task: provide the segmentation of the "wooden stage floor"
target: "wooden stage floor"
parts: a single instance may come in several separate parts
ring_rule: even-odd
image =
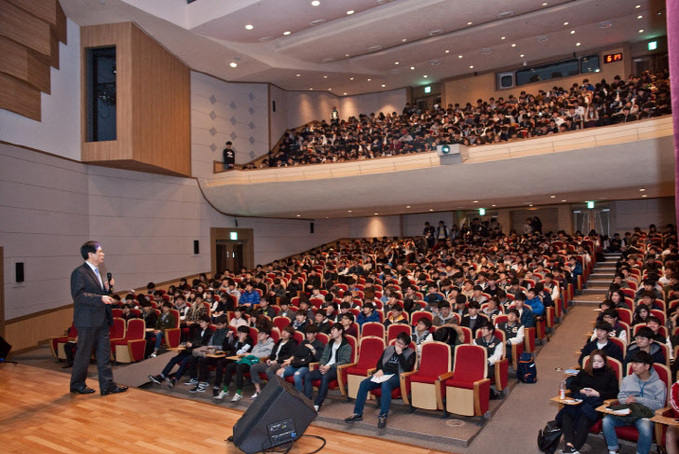
[[[98,393],[87,395],[69,394],[69,375],[25,365],[1,364],[0,369],[0,453],[113,453],[117,454],[180,453],[238,453],[242,451],[224,440],[232,434],[232,427],[243,413],[232,409],[131,388],[125,393],[102,397]],[[304,434],[321,436],[328,442],[320,453],[335,454],[357,454],[399,452],[411,454],[445,454],[439,451],[399,443],[382,438],[355,435],[311,425]],[[301,454],[316,450],[323,443],[314,437],[302,437],[289,452]],[[98,388],[96,381],[89,380],[89,387]]]

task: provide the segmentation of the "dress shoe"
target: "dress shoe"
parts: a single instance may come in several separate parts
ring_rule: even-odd
[[[125,386],[115,385],[104,391],[100,394],[103,396],[111,394],[121,393],[127,391],[129,387]]]
[[[71,393],[90,394],[95,392],[95,390],[86,386],[87,385],[83,385],[83,386],[76,388],[71,388],[70,391]]]
[[[70,368],[73,366],[73,363],[68,363],[62,366],[63,369]]]

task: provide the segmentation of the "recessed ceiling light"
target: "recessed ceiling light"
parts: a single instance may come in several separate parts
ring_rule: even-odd
[[[308,89],[311,91],[313,91],[313,88]]]
[[[551,195],[550,198],[554,199],[556,196],[555,195]]]
[[[647,190],[644,188],[640,188],[639,190],[640,192],[644,192]]]
[[[644,31],[645,30],[641,29],[640,28],[639,33],[643,33]]]
[[[248,25],[245,25],[245,28],[248,30],[253,30],[254,28],[254,26],[250,24],[246,24]]]
[[[347,94],[347,92],[344,92],[343,95],[346,96]]]
[[[467,22],[467,25],[472,25],[472,21],[468,21],[470,22]]]
[[[297,75],[296,73],[296,77],[300,77],[302,75],[298,73]]]
[[[458,58],[461,59],[464,57],[462,55],[458,55]]]
[[[475,67],[472,65],[470,65],[469,68],[472,69]]]
[[[501,40],[505,40],[506,38],[506,36],[502,36],[501,39]]]
[[[435,211],[433,209],[429,209],[430,213],[431,212]]]
[[[377,216],[378,214],[379,213],[375,212],[374,215]]]
[[[473,203],[478,203],[478,200],[474,200],[474,201],[471,202]]]
[[[561,202],[566,202],[566,199],[562,199]]]
[[[569,25],[569,22],[567,21],[562,24],[565,26]]]
[[[353,81],[354,79],[354,77],[351,77],[350,80]]]
[[[496,205],[494,204],[492,204],[492,207],[496,207]]]
[[[548,3],[547,2],[543,2],[542,5],[543,6],[548,6]]]
[[[370,78],[368,78],[367,81],[369,82],[373,79]]]
[[[415,68],[416,67],[412,66],[411,65],[410,70],[414,70]]]
[[[235,68],[239,65],[235,62],[230,62],[229,65],[231,68]]]
[[[576,46],[581,46],[581,44],[582,43],[578,42],[577,41]]]
[[[355,11],[354,10],[350,10],[346,12],[347,15],[351,15],[355,13]]]
[[[450,53],[450,50],[445,50],[446,55],[447,54]]]
[[[641,198],[646,198],[649,196],[645,194],[641,196],[643,197]]]
[[[332,88],[328,88],[328,91],[332,91]]]
[[[638,5],[635,6],[636,9],[638,9],[642,6],[638,4]]]
[[[644,16],[641,15],[637,16],[637,19],[642,19],[643,17]]]
[[[529,203],[529,207],[532,207],[533,206],[532,202],[530,205]]]
[[[426,75],[423,75],[423,78],[428,78],[428,75],[424,74]]]
[[[524,58],[525,56],[525,54],[520,54],[520,58]]]
[[[517,47],[516,46],[516,43],[512,43],[511,46],[513,48]]]
[[[299,217],[302,215],[298,214],[295,216]]]
[[[282,34],[285,36],[287,36],[291,34],[291,31],[286,31]]]
[[[393,64],[398,65],[399,65],[399,62],[397,61]]]
[[[407,40],[408,39],[404,38],[403,37],[402,42],[406,42]]]
[[[386,87],[386,84],[382,84],[381,87],[384,88]]]
[[[570,33],[571,34],[575,34],[575,30],[571,30]]]
[[[406,208],[411,208],[411,206],[409,205],[407,205]]]
[[[318,6],[320,5],[320,1],[318,0],[313,0],[311,3],[312,6]]]
[[[352,210],[348,210],[348,213],[352,213]]]

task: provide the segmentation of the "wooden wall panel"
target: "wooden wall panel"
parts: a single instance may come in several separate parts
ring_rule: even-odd
[[[37,53],[6,38],[0,37],[0,55],[4,56],[0,60],[0,72],[14,77],[28,83],[39,90],[48,94],[50,93],[50,67],[39,58]]]
[[[5,296],[4,287],[4,248],[0,246],[0,336],[5,337],[5,311],[4,294]]]
[[[59,41],[66,44],[67,40],[66,33],[66,18],[62,8],[57,0],[6,0],[45,22],[47,22],[54,31]]]
[[[133,65],[133,90],[132,95],[135,105],[133,121],[135,157],[139,161],[164,168],[190,177],[190,73],[188,68],[178,59],[140,29],[133,26],[132,31]]]
[[[13,40],[44,55],[49,56],[51,52],[51,30],[49,24],[6,0],[0,0],[0,29],[0,36],[4,36]]]
[[[0,109],[5,109],[34,120],[41,121],[41,91],[25,82],[8,75],[0,73]]]
[[[132,105],[133,101],[131,96],[132,86],[131,30],[132,23],[123,23],[81,27],[81,51],[82,127],[82,161],[87,162],[126,160],[132,159],[133,153],[132,126]],[[116,68],[117,72],[116,83],[117,98],[116,102],[117,122],[117,140],[104,142],[87,142],[86,107],[86,49],[93,47],[104,47],[107,46],[116,46]]]
[[[34,314],[25,318],[20,318],[15,320],[11,320],[5,323],[5,338],[12,346],[13,353],[15,351],[34,347],[43,342],[51,337],[60,336],[71,326],[73,319],[73,306],[71,305],[66,307],[40,314]]]
[[[81,28],[81,43],[83,55],[82,81],[83,105],[83,141],[82,161],[108,166],[167,174],[190,176],[190,71],[184,64],[132,23],[121,23]],[[108,142],[86,142],[86,125],[85,48],[116,45],[117,71],[117,140]]]

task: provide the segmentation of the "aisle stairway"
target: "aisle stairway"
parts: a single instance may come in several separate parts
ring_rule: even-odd
[[[586,288],[583,288],[582,294],[575,297],[574,302],[578,305],[594,305],[598,306],[605,298],[608,289],[613,280],[616,269],[616,263],[620,257],[620,253],[609,253],[605,254],[605,262],[597,262],[594,267],[592,273],[587,280]]]

